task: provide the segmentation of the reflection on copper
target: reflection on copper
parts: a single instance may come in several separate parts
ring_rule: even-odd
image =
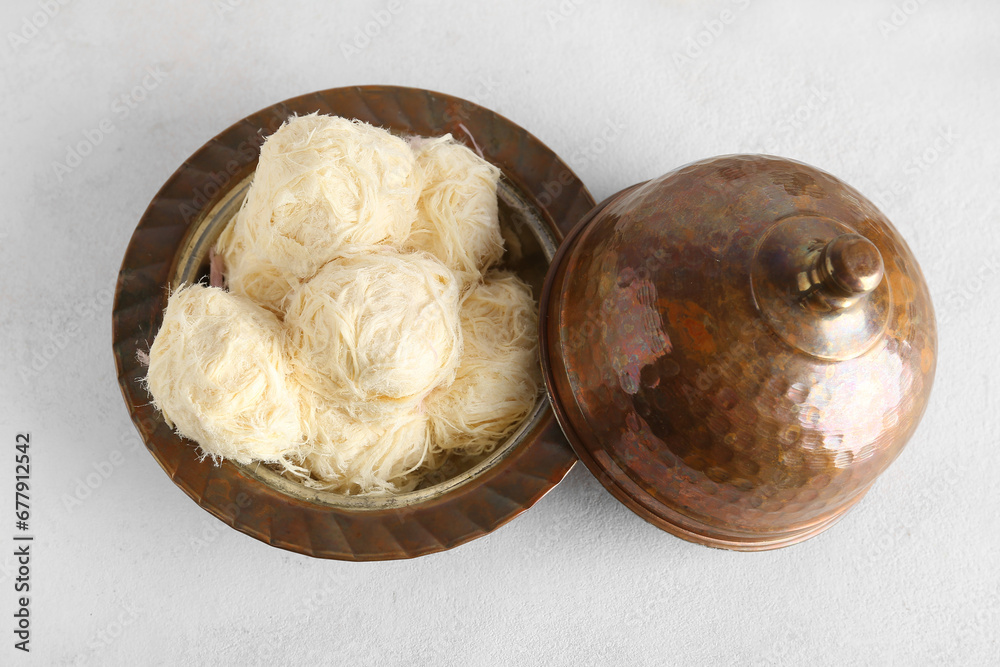
[[[916,427],[929,397],[936,357],[936,331],[929,293],[915,258],[889,221],[864,197],[829,174],[796,162],[764,156],[730,156],[699,162],[613,196],[584,219],[561,246],[542,294],[542,352],[546,381],[560,422],[579,456],[611,492],[642,517],[679,536],[707,545],[744,550],[768,549],[795,543],[823,531],[859,500],[899,453]]]

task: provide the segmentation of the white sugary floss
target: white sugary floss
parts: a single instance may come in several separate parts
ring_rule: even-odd
[[[412,490],[428,475],[435,478],[459,461],[491,453],[532,412],[540,390],[536,335],[537,313],[529,288],[513,274],[489,269],[503,256],[496,195],[499,170],[450,137],[404,140],[367,124],[317,114],[291,119],[264,143],[253,183],[240,212],[223,233],[215,249],[224,264],[229,291],[195,285],[172,294],[151,352],[147,387],[168,421],[213,457],[280,464],[287,476],[310,487],[345,494],[385,494]]]
[[[421,192],[420,174],[414,155],[407,142],[371,125],[342,118],[314,114],[289,120],[265,141],[247,198],[233,223],[222,233],[216,248],[226,263],[229,289],[247,296],[278,313],[285,295],[301,281],[310,278],[345,245],[402,244],[408,237],[416,217],[416,205]]]
[[[459,326],[459,286],[453,273],[432,257],[424,254],[403,254],[383,247],[342,255],[325,265],[314,277],[297,288],[288,299],[285,321],[289,331],[289,349],[297,382],[324,398],[341,405],[350,415],[365,421],[380,421],[414,409],[433,388],[452,382],[463,346]]]
[[[500,173],[498,168],[482,159],[468,148],[446,135],[440,138],[411,140],[424,186],[419,198],[417,217],[406,243],[407,248],[429,252],[467,281],[476,281],[483,270],[495,264],[503,254],[504,247],[498,222],[497,185]]]
[[[433,444],[445,450],[457,450],[465,454],[482,454],[490,451],[525,419],[534,407],[540,386],[540,371],[537,361],[537,312],[529,287],[511,273],[491,272],[467,293],[461,306],[460,324],[464,343],[464,351],[454,382],[435,391],[426,404],[432,428]]]
[[[170,295],[162,324],[150,349],[147,385],[157,407],[178,433],[198,443],[206,455],[248,463],[255,461],[286,463],[295,457],[303,441],[297,388],[288,383],[289,369],[285,352],[286,330],[274,315],[241,296],[211,287],[191,284]]]

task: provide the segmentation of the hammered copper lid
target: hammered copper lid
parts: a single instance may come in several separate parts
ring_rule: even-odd
[[[613,494],[642,517],[676,535],[706,545],[743,550],[760,550],[790,545],[823,531],[859,500],[899,453],[916,427],[929,397],[936,362],[936,330],[930,298],[922,273],[908,246],[885,216],[861,194],[827,173],[794,161],[766,156],[726,156],[698,162],[613,196],[589,213],[567,238],[553,262],[541,299],[541,345],[547,388],[558,419],[579,457]]]

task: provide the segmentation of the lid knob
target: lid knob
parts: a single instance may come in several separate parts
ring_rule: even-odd
[[[860,298],[876,289],[882,280],[884,272],[883,260],[876,246],[866,238],[856,233],[844,233],[828,242],[817,255],[810,277],[817,297],[831,309],[847,308]]]
[[[791,346],[822,359],[845,360],[862,354],[882,335],[889,315],[890,306],[888,281],[883,280],[885,270],[882,256],[874,243],[845,225],[824,217],[808,214],[784,218],[773,225],[760,241],[751,269],[752,292],[758,309],[774,331]]]

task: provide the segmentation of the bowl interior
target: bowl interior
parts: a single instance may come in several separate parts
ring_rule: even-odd
[[[477,478],[498,464],[521,444],[526,434],[531,433],[544,417],[546,400],[544,392],[540,392],[532,412],[509,438],[488,455],[474,459],[450,461],[447,467],[435,475],[430,475],[421,486],[410,492],[400,494],[351,496],[313,489],[284,477],[266,464],[236,465],[245,474],[289,496],[313,503],[358,510],[378,510],[411,505],[437,498]],[[534,203],[534,199],[507,178],[501,178],[498,188],[499,218],[505,245],[505,253],[498,268],[513,271],[531,287],[537,305],[546,273],[558,244],[552,230],[552,225]],[[218,203],[192,224],[175,257],[170,280],[171,291],[184,283],[208,282],[208,253],[225,227],[239,211],[253,178],[252,172],[219,197]]]

